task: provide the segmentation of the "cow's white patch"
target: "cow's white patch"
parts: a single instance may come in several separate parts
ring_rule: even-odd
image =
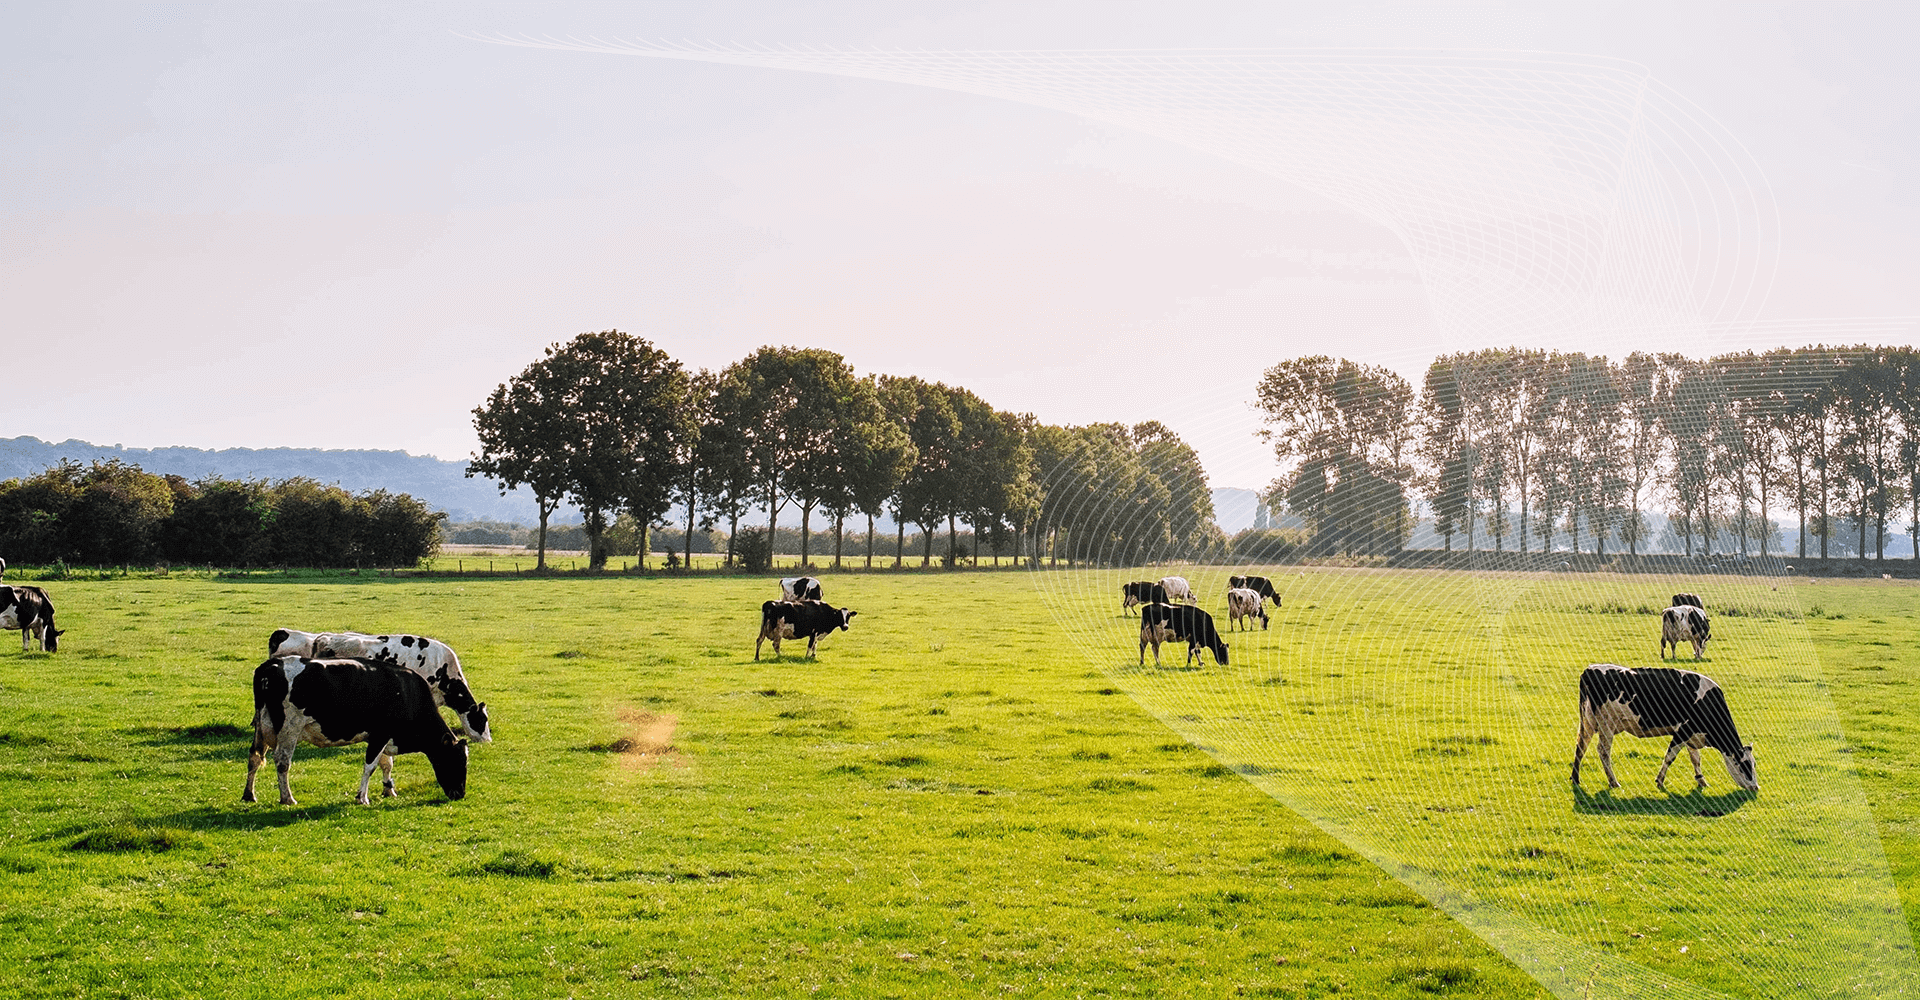
[[[1709,692],[1718,689],[1718,684],[1704,675],[1697,675],[1699,684],[1696,694],[1696,702],[1704,699]]]

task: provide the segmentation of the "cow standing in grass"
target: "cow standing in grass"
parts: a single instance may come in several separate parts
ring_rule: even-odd
[[[277,628],[269,637],[269,657],[295,655],[324,658],[348,657],[408,668],[428,682],[437,704],[455,711],[467,740],[476,743],[492,742],[487,705],[473,697],[456,653],[444,643],[434,639],[408,634],[374,635],[350,632],[312,633]]]
[[[1246,620],[1257,618],[1261,621],[1263,631],[1269,627],[1269,619],[1264,607],[1265,601],[1261,594],[1251,588],[1233,588],[1227,592],[1230,629],[1237,629]],[[1246,628],[1251,629],[1250,621],[1246,621]]]
[[[1677,658],[1681,642],[1691,643],[1696,661],[1702,658],[1705,645],[1710,639],[1710,622],[1705,610],[1689,605],[1677,605],[1662,612],[1662,635],[1660,651],[1662,660],[1667,658],[1668,646],[1672,647],[1673,656]]]
[[[1161,584],[1151,581],[1136,581],[1122,584],[1123,609],[1130,609],[1140,605],[1158,603],[1168,603],[1167,591]]]
[[[1730,777],[1741,789],[1758,790],[1752,745],[1742,744],[1720,685],[1698,672],[1671,668],[1632,669],[1612,664],[1594,664],[1585,669],[1579,681],[1580,730],[1570,778],[1576,787],[1580,784],[1580,762],[1590,739],[1597,733],[1600,758],[1611,789],[1620,787],[1610,759],[1614,734],[1624,732],[1637,737],[1672,736],[1655,784],[1663,791],[1666,774],[1682,746],[1688,749],[1695,772],[1697,788],[1705,786],[1699,749],[1709,746],[1719,751]]]
[[[53,605],[45,590],[36,586],[12,586],[0,585],[0,630],[19,630],[22,635],[22,653],[29,651],[28,639],[29,633],[38,641],[43,652],[55,652],[58,648],[58,638],[65,633],[55,627]]]
[[[1197,601],[1188,582],[1184,577],[1170,576],[1158,580],[1159,586],[1164,590],[1168,603],[1181,602],[1191,604]]]
[[[1258,576],[1230,576],[1229,581],[1229,589],[1251,589],[1263,598],[1272,600],[1275,608],[1281,607],[1281,599],[1269,578]]]
[[[857,611],[832,607],[821,602],[809,601],[766,601],[762,607],[762,625],[756,644],[755,659],[759,661],[762,643],[772,640],[775,655],[779,656],[781,640],[804,638],[808,641],[807,657],[817,658],[817,639],[837,629],[846,631]]]
[[[821,582],[816,578],[805,576],[791,578],[784,578],[779,581],[784,601],[822,601]]]
[[[1168,641],[1187,641],[1189,648],[1186,663],[1190,666],[1201,648],[1210,649],[1218,665],[1228,665],[1229,646],[1218,634],[1214,621],[1206,611],[1190,605],[1153,604],[1144,606],[1141,619],[1140,662],[1142,666],[1147,645],[1153,646],[1156,666],[1160,665],[1160,645]]]
[[[318,659],[292,656],[270,659],[256,669],[253,680],[255,734],[242,801],[255,802],[255,778],[269,748],[274,752],[281,805],[297,805],[290,788],[290,770],[296,746],[303,741],[320,746],[368,744],[357,803],[370,806],[369,783],[376,766],[383,772],[383,796],[396,796],[391,767],[394,754],[425,753],[447,798],[457,800],[466,793],[468,754],[466,742],[456,737],[441,718],[426,680],[411,670],[353,659]]]

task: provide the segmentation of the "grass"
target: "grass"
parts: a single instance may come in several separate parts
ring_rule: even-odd
[[[263,981],[292,994],[571,996],[1546,996],[1535,944],[1496,911],[1677,983],[1743,997],[1795,963],[1793,945],[1757,951],[1751,929],[1852,945],[1848,906],[1882,905],[1862,844],[1882,845],[1894,888],[1920,889],[1920,802],[1912,794],[1920,745],[1912,584],[1720,585],[1746,614],[1719,619],[1705,670],[1725,682],[1745,736],[1760,747],[1762,794],[1736,797],[1710,750],[1705,794],[1659,796],[1650,785],[1664,741],[1621,740],[1614,755],[1625,789],[1570,796],[1571,671],[1595,659],[1649,666],[1658,629],[1628,608],[1683,587],[1665,579],[1328,570],[1291,577],[1271,631],[1234,634],[1232,666],[1136,668],[1136,633],[1117,606],[1122,571],[1027,574],[827,576],[828,597],[862,612],[851,631],[822,640],[820,659],[751,660],[757,606],[775,588],[769,579],[140,578],[60,581],[61,653],[0,652],[0,996],[251,996]],[[495,720],[496,743],[475,747],[468,799],[447,803],[418,755],[398,760],[399,799],[353,805],[361,750],[301,748],[292,777],[303,806],[242,805],[250,673],[279,627],[424,631],[452,641]],[[1895,934],[1855,949],[1894,971],[1859,980],[1869,996],[1913,962]],[[1660,884],[1679,872],[1732,895],[1731,916]],[[1597,973],[1576,965],[1553,988],[1572,996]],[[1811,589],[1825,614],[1800,616]]]

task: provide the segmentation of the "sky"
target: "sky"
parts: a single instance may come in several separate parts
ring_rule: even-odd
[[[914,374],[968,387],[997,406],[1056,423],[1160,419],[1197,446],[1216,486],[1262,487],[1277,471],[1250,404],[1260,370],[1288,357],[1320,352],[1387,364],[1414,380],[1435,352],[1472,342],[1472,331],[1435,321],[1435,292],[1400,232],[1366,210],[1199,147],[1053,108],[911,84],[769,68],[511,47],[476,40],[507,35],[877,50],[1352,49],[1523,50],[1633,61],[1732,141],[1763,177],[1777,224],[1770,229],[1759,346],[1839,339],[1912,343],[1920,306],[1920,62],[1909,57],[1920,14],[1914,5],[1098,3],[213,4],[179,8],[9,3],[0,48],[0,321],[14,347],[0,434],[147,446],[383,448],[464,460],[474,447],[470,410],[550,344],[589,330],[621,329],[646,337],[691,367],[718,368],[766,343],[835,349],[859,371]],[[1577,330],[1552,344],[1614,355],[1645,344]]]

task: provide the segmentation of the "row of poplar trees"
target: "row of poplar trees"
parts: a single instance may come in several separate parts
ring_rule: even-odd
[[[1287,474],[1274,485],[1274,499],[1306,520],[1312,529],[1309,551],[1381,552],[1396,549],[1408,538],[1410,499],[1422,499],[1447,549],[1462,535],[1467,547],[1550,551],[1556,536],[1603,556],[1610,541],[1634,553],[1647,546],[1647,511],[1662,508],[1687,555],[1728,551],[1769,556],[1774,514],[1792,509],[1799,517],[1798,555],[1827,558],[1838,533],[1846,530],[1845,549],[1884,559],[1891,519],[1906,513],[1905,533],[1920,543],[1920,353],[1909,347],[1812,347],[1726,354],[1702,360],[1671,354],[1634,353],[1619,363],[1594,355],[1508,348],[1448,354],[1431,363],[1419,392],[1390,370],[1322,356],[1288,360],[1266,371],[1257,401]]]
[[[864,516],[867,563],[872,564],[874,518],[887,513],[896,521],[895,559],[902,559],[907,523],[921,526],[923,565],[931,560],[934,534],[944,525],[951,559],[960,522],[971,527],[976,547],[1015,556],[1114,560],[1198,550],[1219,542],[1205,476],[1194,451],[1159,423],[1062,427],[1039,424],[1031,415],[1000,412],[968,390],[908,376],[859,376],[838,353],[817,349],[765,346],[719,371],[690,371],[644,338],[608,330],[556,344],[473,411],[480,446],[466,473],[496,480],[503,491],[526,486],[538,502],[540,563],[543,567],[547,519],[565,502],[580,510],[594,569],[606,564],[606,531],[622,510],[643,525],[656,524],[676,503],[685,510],[689,555],[694,525],[726,527],[730,561],[742,518],[765,512],[770,537],[784,516],[798,515],[802,563],[806,565],[815,517],[831,519],[837,566],[847,520]]]

